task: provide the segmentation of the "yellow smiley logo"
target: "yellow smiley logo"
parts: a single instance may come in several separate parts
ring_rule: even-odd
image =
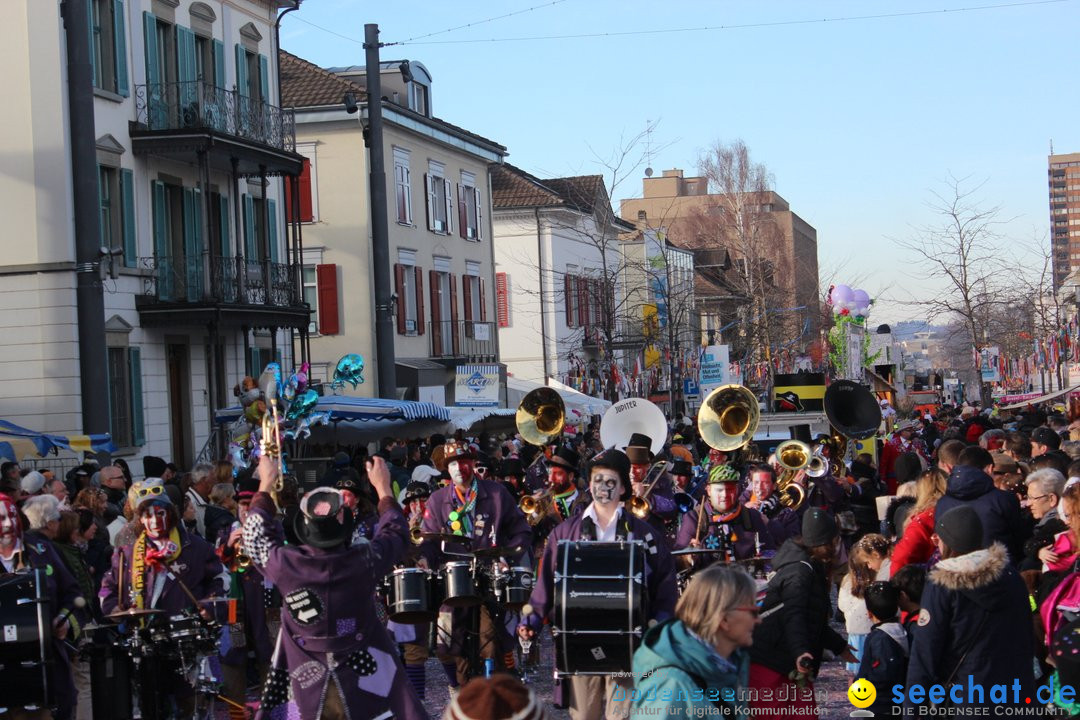
[[[876,700],[876,688],[872,683],[865,679],[858,679],[848,688],[848,697],[851,704],[857,708],[863,709],[869,707]]]

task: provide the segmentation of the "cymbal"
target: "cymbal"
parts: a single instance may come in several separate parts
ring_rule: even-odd
[[[126,610],[117,610],[105,616],[107,618],[121,620],[133,618],[139,618],[154,615],[165,614],[164,610],[148,608],[144,609],[131,608]]]
[[[197,602],[201,605],[219,604],[223,604],[228,603],[234,599],[227,598],[208,598],[206,599],[200,600]]]
[[[470,539],[469,537],[447,533],[435,532],[437,533],[421,533],[421,538],[426,541],[428,540],[440,542],[446,542],[467,543]]]
[[[102,629],[113,629],[116,627],[116,623],[106,621],[101,623],[93,623],[82,626],[81,630],[85,632],[86,631],[92,631]]]
[[[484,558],[488,557],[511,556],[515,556],[521,553],[522,547],[518,546],[507,548],[494,546],[473,550],[472,553],[474,556]]]
[[[725,550],[721,548],[716,548],[712,549],[708,548],[687,548],[680,550],[675,550],[669,553],[674,556],[697,554],[721,554],[725,552]]]

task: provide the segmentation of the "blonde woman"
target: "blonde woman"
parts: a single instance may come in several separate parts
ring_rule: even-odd
[[[891,554],[890,576],[895,575],[900,568],[908,564],[923,564],[929,561],[936,548],[932,540],[934,531],[935,509],[937,502],[945,493],[948,479],[946,474],[938,468],[931,468],[920,475],[917,482],[916,501],[902,535]]]

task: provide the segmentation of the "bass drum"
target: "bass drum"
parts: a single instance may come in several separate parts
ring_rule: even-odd
[[[49,708],[53,700],[49,677],[49,670],[52,659],[51,619],[49,615],[49,602],[45,595],[45,579],[43,570],[35,570],[5,575],[0,581],[0,624],[3,636],[0,646],[0,675],[3,679],[4,689],[0,697],[0,714],[6,709]]]
[[[645,580],[647,552],[642,542],[596,542],[563,540],[557,546],[554,582],[554,634],[556,654],[556,672],[561,675],[606,675],[616,672],[630,672],[633,653],[640,643],[649,617]]]

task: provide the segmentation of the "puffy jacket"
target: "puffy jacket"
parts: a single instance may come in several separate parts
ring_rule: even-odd
[[[1025,534],[1019,502],[1015,494],[995,487],[990,476],[978,468],[967,466],[955,466],[948,479],[946,495],[939,500],[936,506],[936,516],[940,516],[954,507],[964,504],[971,505],[982,522],[984,530],[983,545],[988,546],[995,542],[1001,543],[1005,548],[1011,562],[1015,565],[1020,563]]]
[[[932,506],[910,518],[902,536],[894,548],[891,556],[890,577],[894,576],[899,569],[909,564],[924,564],[929,560],[936,548],[932,540],[934,530],[935,512],[935,507]]]
[[[847,647],[847,641],[829,626],[828,620],[831,613],[829,589],[825,568],[819,563],[811,559],[805,548],[793,540],[787,540],[772,560],[775,573],[768,583],[763,608],[762,622],[755,627],[750,660],[785,676],[795,668],[795,659],[807,651],[813,656],[816,670],[822,660],[823,648],[840,655]]]
[[[868,636],[864,647],[857,677],[869,680],[878,690],[875,700],[870,709],[879,718],[893,715],[893,697],[892,688],[896,685],[904,685],[907,673],[909,650],[909,638],[903,625],[897,622],[876,623]]]
[[[724,717],[734,717],[747,713],[746,699],[740,699],[739,688],[747,688],[749,669],[749,654],[738,648],[729,660],[734,668],[723,670],[719,667],[710,648],[690,633],[682,621],[672,618],[648,630],[633,657],[634,689],[631,693],[634,715],[641,716],[652,714],[658,717],[676,716],[693,717],[692,709],[712,704],[724,709]]]
[[[971,704],[979,706],[992,704],[988,689],[999,683],[1009,687],[1008,700],[1012,700],[1012,683],[1020,682],[1019,704],[1033,692],[1033,636],[1027,588],[1015,568],[1009,563],[1005,549],[999,542],[991,547],[940,561],[931,572],[921,599],[921,608],[905,685],[961,684],[965,690],[964,704],[969,683],[984,687],[983,701]]]

